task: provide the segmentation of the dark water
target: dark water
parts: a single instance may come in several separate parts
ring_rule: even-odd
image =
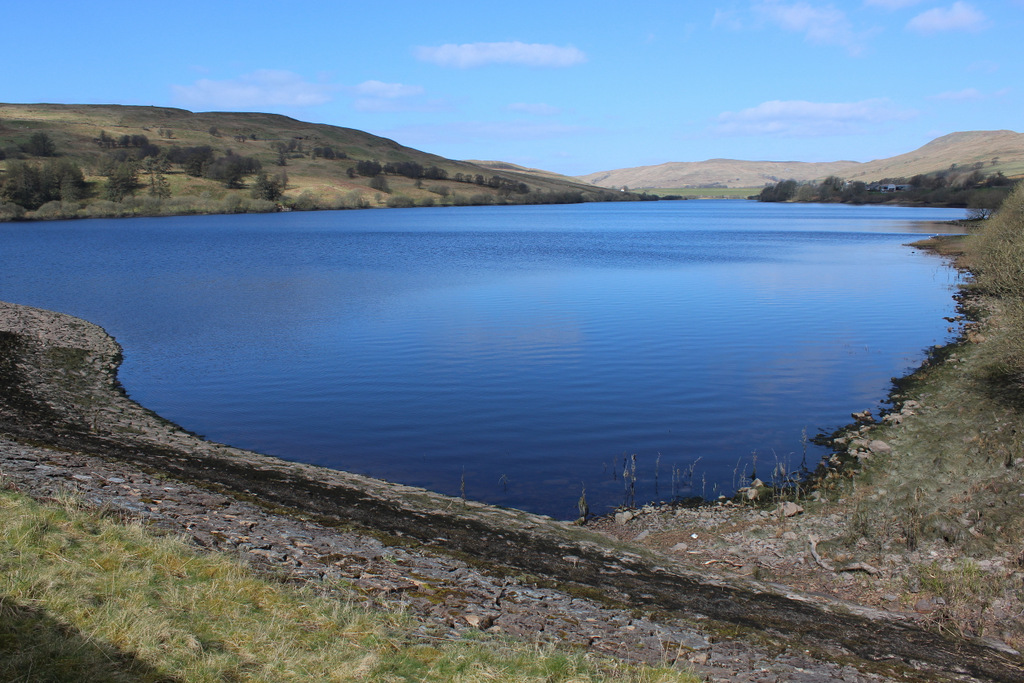
[[[690,201],[635,204],[429,209],[63,222],[0,226],[0,299],[78,314],[106,328],[126,349],[121,379],[133,398],[186,428],[237,446],[407,483],[565,518],[573,517],[583,485],[592,511],[606,512],[630,494],[622,469],[635,467],[635,501],[732,492],[754,469],[765,479],[777,468],[813,467],[823,453],[805,439],[848,422],[850,411],[877,408],[895,377],[918,365],[928,347],[945,341],[957,275],[939,259],[901,245],[932,229],[911,221],[962,218],[963,211],[895,208]]]

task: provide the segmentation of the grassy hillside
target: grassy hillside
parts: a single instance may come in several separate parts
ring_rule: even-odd
[[[536,175],[514,167],[496,171],[467,162],[455,161],[400,145],[394,141],[352,129],[300,121],[274,114],[213,112],[197,113],[171,108],[101,105],[0,104],[0,168],[8,178],[12,163],[40,164],[57,158],[77,165],[84,173],[85,187],[73,201],[45,207],[40,218],[67,215],[111,215],[271,210],[277,205],[299,209],[591,201],[623,198],[619,195],[553,175]],[[284,193],[268,204],[252,197],[256,175],[245,175],[235,188],[206,173],[189,174],[182,163],[169,163],[161,173],[164,192],[153,192],[154,173],[147,165],[172,153],[209,146],[215,160],[227,157],[254,159],[271,180],[284,179]],[[105,201],[112,160],[134,159],[137,184],[130,195],[116,202]],[[360,161],[395,165],[407,174],[387,171],[376,177],[357,172]],[[52,142],[55,156],[39,155],[32,147],[32,139],[42,133]],[[7,219],[17,210],[7,205]]]
[[[844,176],[847,180],[875,181],[887,178],[909,177],[945,170],[956,164],[957,168],[971,168],[980,164],[980,170],[987,175],[1000,172],[1009,177],[1024,175],[1024,134],[1006,130],[995,131],[978,131],[953,133],[936,139],[911,152],[886,159],[877,160],[860,165],[855,173]]]
[[[579,176],[577,180],[608,188],[628,187],[634,190],[653,188],[760,188],[768,184],[790,179],[800,182],[819,181],[829,176],[836,176],[853,181],[871,182],[891,178],[907,178],[946,170],[955,164],[959,168],[972,168],[980,164],[980,170],[987,175],[1000,172],[1009,177],[1024,175],[1024,134],[1003,130],[953,133],[939,138],[914,151],[894,157],[863,163],[848,161],[821,163],[750,161],[715,159],[699,162],[674,162],[657,165],[613,170]]]
[[[744,161],[728,159],[713,159],[700,162],[671,162],[658,165],[614,170],[579,176],[578,180],[599,186],[611,188],[627,187],[634,190],[652,188],[704,188],[708,187],[735,188],[760,188],[766,184],[788,179],[809,180],[830,175],[844,175],[857,167],[857,163],[846,161],[822,163],[759,161]]]

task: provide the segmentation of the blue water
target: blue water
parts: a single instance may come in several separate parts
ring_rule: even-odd
[[[344,469],[564,518],[574,517],[582,487],[593,512],[605,512],[624,502],[730,493],[753,472],[766,479],[778,468],[813,467],[824,453],[806,439],[850,422],[850,412],[879,406],[895,378],[920,363],[927,348],[947,340],[957,274],[937,258],[902,245],[937,229],[914,221],[962,218],[958,210],[690,201],[526,207],[476,207],[32,223],[0,225],[0,299],[71,313],[104,326],[126,349],[120,378],[133,398],[182,426],[216,440],[292,459]]]

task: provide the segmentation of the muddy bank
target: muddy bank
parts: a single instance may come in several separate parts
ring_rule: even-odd
[[[868,607],[731,573],[716,573],[714,565],[689,565],[684,557],[629,543],[615,543],[608,535],[520,511],[500,509],[356,475],[284,461],[206,441],[185,432],[127,399],[115,380],[121,349],[99,328],[68,316],[0,303],[0,447],[5,475],[17,484],[44,493],[57,485],[74,487],[103,502],[160,518],[172,528],[184,526],[201,546],[238,549],[314,581],[336,574],[363,583],[366,593],[398,596],[438,623],[549,637],[621,655],[693,662],[715,680],[799,680],[798,671],[814,671],[810,680],[1024,680],[1024,662],[1018,654],[996,642],[940,635],[921,626],[919,614]],[[264,528],[288,542],[253,541],[253,530]],[[189,499],[188,512],[168,512],[184,498]],[[274,530],[274,523],[307,525]],[[355,550],[330,552],[330,544]]]

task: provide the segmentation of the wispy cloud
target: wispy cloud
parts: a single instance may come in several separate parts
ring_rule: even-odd
[[[352,88],[355,93],[362,96],[391,99],[408,97],[422,95],[425,89],[421,86],[409,85],[398,83],[388,83],[375,80],[368,80]]]
[[[395,112],[424,112],[443,111],[449,109],[449,104],[439,100],[428,100],[424,98],[425,90],[422,86],[397,83],[389,83],[376,80],[368,80],[358,85],[345,88],[346,92],[354,97],[353,108],[362,112],[386,113]]]
[[[561,108],[542,103],[512,103],[507,106],[508,111],[527,114],[535,116],[552,116],[560,114],[562,112]]]
[[[171,90],[176,101],[192,107],[242,109],[282,106],[295,107],[315,106],[331,101],[333,92],[337,90],[337,86],[324,83],[312,83],[305,80],[300,75],[284,70],[258,70],[233,79],[223,80],[200,79],[191,85],[174,85]]]
[[[969,64],[966,69],[971,72],[994,73],[1000,69],[1001,65],[997,62],[989,60],[979,60]]]
[[[930,99],[954,101],[974,101],[984,99],[984,94],[975,88],[967,88],[959,91],[948,91],[932,96]]]
[[[911,30],[925,34],[932,34],[947,31],[964,31],[977,32],[987,27],[989,22],[986,16],[970,4],[965,2],[958,1],[948,8],[934,8],[918,15],[911,19],[907,26]]]
[[[446,67],[469,68],[495,64],[540,67],[568,67],[586,62],[586,55],[580,50],[571,46],[560,46],[548,44],[530,44],[519,42],[482,42],[465,44],[449,44],[433,47],[422,46],[415,48],[414,53],[417,59]]]
[[[593,132],[592,128],[581,126],[538,121],[515,121],[499,122],[463,121],[433,125],[417,125],[403,126],[383,133],[387,136],[409,141],[414,146],[460,143],[469,141],[478,142],[550,140]]]
[[[726,10],[716,9],[714,15],[712,22],[712,27],[720,27],[732,30],[742,30],[744,27],[744,22],[736,10]]]
[[[897,108],[887,99],[870,99],[864,101],[848,103],[823,103],[804,101],[771,101],[737,112],[725,112],[719,115],[714,130],[723,135],[766,135],[782,137],[811,137],[846,134],[858,134],[868,132],[875,126],[898,120],[906,120],[916,116],[916,112]]]
[[[922,0],[864,0],[864,4],[867,6],[875,6],[890,10],[897,10],[912,6],[920,3]]]
[[[836,45],[844,48],[852,55],[862,54],[868,34],[856,32],[845,13],[831,5],[819,6],[804,2],[786,3],[775,0],[767,0],[754,5],[755,12],[772,23],[785,30],[803,34],[809,43],[821,45]]]

